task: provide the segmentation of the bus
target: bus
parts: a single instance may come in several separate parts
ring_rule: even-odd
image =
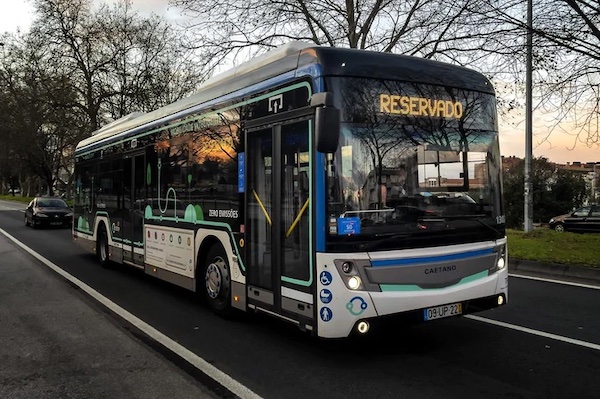
[[[104,126],[76,146],[73,240],[98,256],[100,263],[114,262],[138,268],[148,274],[198,293],[216,313],[226,315],[236,310],[262,312],[286,320],[318,337],[335,338],[366,334],[378,319],[397,316],[423,322],[485,310],[508,303],[507,254],[495,93],[487,77],[470,69],[413,57],[353,49],[331,48],[292,42],[204,82],[194,95],[151,112],[133,114]]]

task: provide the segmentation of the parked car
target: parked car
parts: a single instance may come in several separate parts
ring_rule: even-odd
[[[33,226],[34,228],[42,226],[71,226],[73,217],[73,212],[65,201],[61,198],[47,197],[35,197],[29,204],[25,211],[25,226]]]
[[[553,217],[549,222],[549,227],[560,232],[564,231],[581,232],[600,232],[600,205],[589,205],[577,209],[571,213]]]

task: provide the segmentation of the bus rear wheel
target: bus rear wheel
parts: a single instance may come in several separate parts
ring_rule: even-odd
[[[100,263],[103,267],[107,267],[110,261],[109,256],[109,249],[108,236],[104,225],[100,225],[98,232],[97,249],[96,251],[98,259]]]
[[[230,269],[227,261],[227,257],[225,252],[219,245],[211,247],[208,253],[204,267],[204,291],[207,302],[214,312],[222,316],[229,316],[232,310],[231,303],[231,288]]]

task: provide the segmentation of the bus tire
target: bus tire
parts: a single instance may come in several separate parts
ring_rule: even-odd
[[[225,252],[220,245],[213,245],[208,252],[203,269],[204,272],[202,278],[204,295],[207,302],[213,311],[220,316],[228,316],[232,313],[231,300],[231,285],[230,270]]]
[[[109,253],[109,248],[108,237],[106,229],[104,225],[105,224],[101,224],[98,230],[98,236],[96,252],[98,259],[100,263],[103,267],[108,267],[110,262]]]

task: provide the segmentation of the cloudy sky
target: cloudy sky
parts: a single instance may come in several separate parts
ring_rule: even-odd
[[[572,151],[575,140],[573,136],[568,133],[569,128],[565,127],[566,133],[555,131],[547,142],[543,139],[547,136],[548,126],[554,125],[552,115],[534,114],[534,124],[533,153],[535,157],[544,156],[554,162],[564,163],[577,161],[584,162],[600,161],[600,147],[590,148],[578,143]],[[0,15],[0,34],[6,31],[15,32],[18,28],[22,31],[27,31],[33,18],[33,9],[29,0],[2,0],[3,9]],[[511,121],[501,121],[500,131],[501,135],[500,143],[502,155],[524,157],[525,149],[525,126],[524,121],[520,121],[521,117],[517,117]],[[142,13],[147,14],[153,12],[175,21],[181,15],[178,9],[168,6],[168,0],[133,0],[133,7]],[[113,0],[92,0],[97,3],[113,3]]]

